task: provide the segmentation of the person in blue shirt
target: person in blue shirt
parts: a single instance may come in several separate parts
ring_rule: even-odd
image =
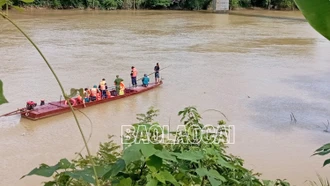
[[[149,83],[149,78],[146,73],[145,75],[144,73],[144,77],[142,79],[142,86],[147,87]]]

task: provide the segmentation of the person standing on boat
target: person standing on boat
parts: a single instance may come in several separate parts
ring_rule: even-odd
[[[99,87],[101,94],[102,99],[105,99],[107,97],[106,93],[107,87],[106,83],[105,78],[103,78],[99,85]]]
[[[137,75],[137,71],[135,67],[133,66],[130,68],[132,69],[131,74],[131,78],[133,87],[137,87],[137,80],[136,82]]]
[[[155,74],[155,83],[158,83],[159,81],[159,71],[160,69],[159,64],[158,62],[154,68]]]
[[[120,85],[123,80],[123,79],[118,76],[120,75],[116,75],[116,78],[114,82],[116,89],[116,94],[119,95],[120,91]]]

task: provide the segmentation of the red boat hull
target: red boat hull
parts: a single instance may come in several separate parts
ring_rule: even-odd
[[[37,106],[32,110],[27,110],[26,108],[20,109],[21,115],[23,117],[32,120],[37,120],[65,113],[71,111],[69,105],[65,105],[64,100],[62,101],[58,101],[46,103],[46,104],[41,106]],[[125,91],[125,95],[116,96],[112,96],[109,98],[104,99],[91,102],[85,103],[86,107],[96,105],[107,102],[112,101],[130,96],[144,92],[155,88],[159,86],[164,82],[160,81],[161,82],[157,84],[153,83],[150,83],[148,87],[144,87],[140,86],[133,88],[127,89],[126,87]],[[76,109],[80,109],[85,108],[84,104],[81,104],[73,106]]]

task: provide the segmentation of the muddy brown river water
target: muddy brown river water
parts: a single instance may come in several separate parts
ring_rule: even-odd
[[[160,63],[161,67],[171,66],[160,73],[165,82],[161,87],[143,94],[88,108],[83,110],[93,122],[92,128],[89,122],[82,114],[78,113],[87,137],[91,133],[89,144],[94,153],[98,148],[98,144],[106,140],[108,134],[116,135],[118,143],[122,125],[129,125],[136,121],[136,114],[145,112],[152,105],[161,111],[157,119],[161,124],[168,124],[170,118],[171,126],[180,125],[177,113],[186,106],[196,106],[200,112],[210,109],[220,109],[229,119],[228,124],[235,125],[235,144],[229,145],[228,151],[245,159],[246,167],[262,173],[264,179],[287,179],[295,185],[304,185],[306,180],[316,180],[316,172],[325,177],[330,175],[330,167],[321,168],[325,157],[311,157],[313,151],[330,140],[330,133],[326,133],[323,123],[330,119],[330,55],[330,42],[318,34],[304,19],[299,12],[288,12],[244,11],[244,13],[288,18],[273,18],[177,11],[114,11],[109,12],[95,11],[28,11],[21,13],[10,12],[12,17],[38,45],[57,73],[67,92],[72,88],[91,87],[103,78],[112,83],[117,73],[129,84],[130,66],[135,65],[140,74],[152,72],[156,62]],[[17,123],[15,118],[2,119],[0,123],[0,185],[30,186],[39,185],[44,179],[37,177],[18,179],[41,163],[54,164],[61,158],[75,159],[75,152],[79,152],[84,145],[71,113],[37,121],[21,120]],[[40,98],[49,101],[59,100],[61,92],[50,71],[31,44],[12,26],[6,20],[0,19],[0,53],[1,59],[0,78],[4,83],[4,91],[9,103],[0,106],[0,114],[25,106],[26,101],[33,100],[39,103]],[[214,124],[224,117],[217,112],[207,112],[202,115],[205,124]],[[295,115],[297,123],[290,123],[290,113]]]

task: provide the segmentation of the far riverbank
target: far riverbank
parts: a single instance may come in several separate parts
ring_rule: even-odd
[[[271,10],[260,8],[236,8],[238,9],[228,11],[228,14],[231,15],[245,16],[258,17],[272,18],[281,19],[288,19],[300,21],[306,21],[306,20],[300,11],[296,9],[297,10]],[[167,12],[187,12],[210,13],[214,13],[212,9],[210,7],[206,10],[189,10],[167,9],[160,10],[150,9],[128,9],[106,10],[99,9],[83,8],[61,9],[56,9],[44,7],[39,7],[29,6],[23,8],[25,9],[23,10],[32,12],[37,11],[49,12],[58,11],[80,11],[84,11],[107,12],[137,12],[135,13],[142,12],[150,12],[157,11],[157,13],[164,11],[164,13]],[[17,11],[15,10],[10,10],[10,12],[13,11]]]

